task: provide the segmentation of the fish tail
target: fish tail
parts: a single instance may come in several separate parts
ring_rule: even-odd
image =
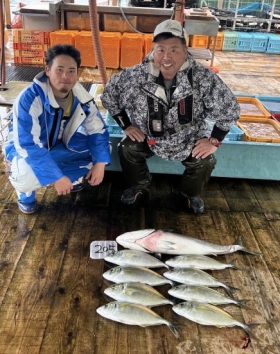
[[[227,294],[231,297],[233,297],[233,293],[237,290],[238,290],[240,289],[230,286],[224,285],[224,288]]]
[[[253,323],[249,324],[239,323],[240,327],[242,327],[246,334],[247,334],[247,338],[246,336],[244,344],[242,348],[242,349],[246,349],[249,345],[250,344],[252,339],[258,341],[258,339],[254,333],[253,334],[252,329],[261,324],[259,323]]]
[[[169,323],[168,326],[170,330],[178,340],[179,336],[180,337],[179,331],[178,330],[176,326],[171,323]]]
[[[253,255],[261,255],[261,252],[253,251],[250,250],[245,247],[244,248],[243,241],[243,240],[241,236],[238,239],[238,240],[237,244],[241,247],[240,250],[241,251],[248,254]]]
[[[228,268],[236,270],[242,270],[234,264],[231,264]]]
[[[248,299],[244,299],[242,300],[237,300],[235,304],[237,304],[235,305],[241,308],[248,308],[247,303],[249,301]]]

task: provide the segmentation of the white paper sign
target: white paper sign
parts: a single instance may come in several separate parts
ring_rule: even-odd
[[[90,245],[90,258],[95,259],[104,259],[106,256],[111,255],[117,252],[117,245],[116,241],[92,241]]]

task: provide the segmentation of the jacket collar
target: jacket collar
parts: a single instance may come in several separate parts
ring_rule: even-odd
[[[194,66],[194,61],[189,55],[188,58],[183,64],[177,73],[176,78],[177,83],[176,88],[171,99],[176,102],[187,96],[192,95],[193,91],[192,87],[186,75],[188,71]],[[147,63],[148,81],[142,85],[143,90],[147,93],[149,93],[163,101],[167,104],[167,100],[164,87],[158,84],[157,82],[160,75],[160,71],[154,64],[153,60],[152,55],[150,55]]]
[[[48,99],[50,105],[54,108],[59,108],[59,106],[56,100],[54,95],[48,78],[45,74],[45,72],[39,72],[41,73],[37,74],[33,80],[33,82],[39,86],[43,91],[45,95]],[[93,98],[82,85],[78,82],[77,82],[72,89],[73,95],[73,96],[77,98],[80,103],[83,104],[87,103],[93,100]]]

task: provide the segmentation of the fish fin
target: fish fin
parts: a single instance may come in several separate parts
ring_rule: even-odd
[[[171,331],[177,339],[181,337],[180,336],[179,332],[177,328],[174,324],[169,323],[168,326]]]
[[[174,250],[177,248],[173,246],[175,245],[175,243],[170,241],[162,241],[161,244],[161,248],[162,248],[166,250]]]
[[[240,251],[251,255],[260,255],[263,253],[256,251],[251,251],[244,246],[242,237],[240,236],[239,235],[237,242],[238,245],[242,247],[242,249],[240,249]]]

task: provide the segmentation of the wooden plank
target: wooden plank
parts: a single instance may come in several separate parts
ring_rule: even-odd
[[[74,215],[70,208],[62,205],[53,214],[51,210],[45,209],[43,214],[39,215],[29,237],[28,242],[22,254],[15,271],[13,275],[13,281],[7,290],[1,306],[0,321],[5,326],[0,328],[0,345],[6,345],[6,349],[5,353],[12,353],[19,352],[31,344],[30,339],[25,333],[31,333],[36,338],[37,344],[41,342],[45,331],[50,307],[52,303],[55,289],[65,251],[65,245],[69,235]],[[39,318],[32,319],[37,313],[41,313]],[[10,328],[8,336],[4,328]],[[60,220],[64,220],[63,224]]]
[[[222,185],[222,190],[226,199],[228,204],[231,211],[247,211],[253,210],[258,211],[262,211],[262,210],[257,200],[255,195],[250,186],[245,180],[239,180],[241,179],[233,180],[229,179],[224,181]]]

